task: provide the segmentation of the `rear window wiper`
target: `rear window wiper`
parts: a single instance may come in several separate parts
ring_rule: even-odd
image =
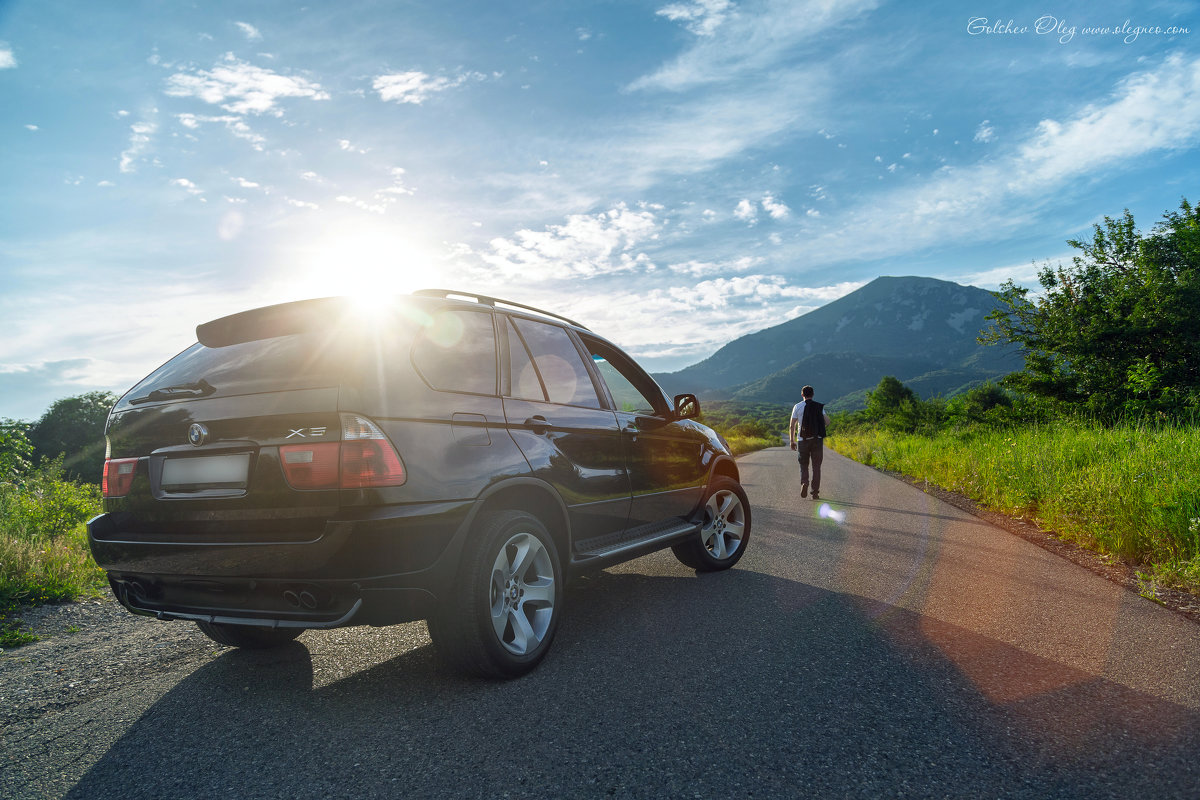
[[[202,378],[198,382],[157,388],[146,395],[129,400],[130,404],[136,404],[155,401],[192,397],[204,397],[216,391],[214,387]]]

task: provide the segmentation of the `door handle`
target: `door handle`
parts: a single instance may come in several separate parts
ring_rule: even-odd
[[[546,433],[549,427],[547,419],[543,416],[539,414],[531,417],[525,420],[524,425],[532,430],[536,434],[540,435]]]

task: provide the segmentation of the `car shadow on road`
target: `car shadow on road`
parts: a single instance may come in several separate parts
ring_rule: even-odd
[[[306,635],[300,642],[271,652],[226,651],[185,678],[136,720],[70,792],[69,797],[489,797],[512,796],[743,797],[841,796],[1117,797],[1160,787],[1162,796],[1185,796],[1179,788],[1200,786],[1200,716],[1194,710],[1025,652],[1002,642],[877,602],[743,569],[716,574],[640,574],[634,564],[571,582],[555,649],[535,673],[510,682],[476,681],[440,672],[420,623],[395,629],[409,649],[325,680],[332,644],[349,665],[360,659],[355,642],[386,642],[387,632],[352,629]]]

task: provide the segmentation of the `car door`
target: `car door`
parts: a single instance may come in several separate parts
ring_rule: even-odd
[[[510,431],[528,461],[534,475],[555,487],[568,508],[576,549],[582,549],[624,529],[629,515],[630,485],[620,429],[615,413],[605,406],[583,356],[568,331],[561,326],[524,317],[503,315],[505,344],[502,360],[506,366],[504,408]]]
[[[677,418],[661,389],[648,374],[623,352],[602,340],[581,333],[580,337],[608,391],[622,433],[631,484],[630,528],[654,525],[688,517],[696,508],[701,498],[708,471],[705,449],[707,438],[691,421]]]

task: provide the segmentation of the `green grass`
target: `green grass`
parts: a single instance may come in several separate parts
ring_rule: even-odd
[[[896,471],[966,495],[992,509],[1028,516],[1063,537],[1143,566],[1155,582],[1200,592],[1200,428],[1168,424],[1127,424],[1111,428],[1066,421],[1023,429],[980,429],[924,435],[866,429],[833,435],[829,444],[844,455],[873,466]]]
[[[734,456],[741,455],[770,447],[780,446],[782,439],[778,436],[771,437],[751,436],[746,436],[735,434],[726,434],[725,437]]]
[[[37,606],[45,603],[98,595],[104,584],[104,574],[91,557],[87,544],[85,521],[101,511],[101,500],[97,486],[63,480],[60,462],[49,462],[21,478],[20,482],[0,484],[0,646],[11,647],[37,639],[15,615],[22,605]]]

